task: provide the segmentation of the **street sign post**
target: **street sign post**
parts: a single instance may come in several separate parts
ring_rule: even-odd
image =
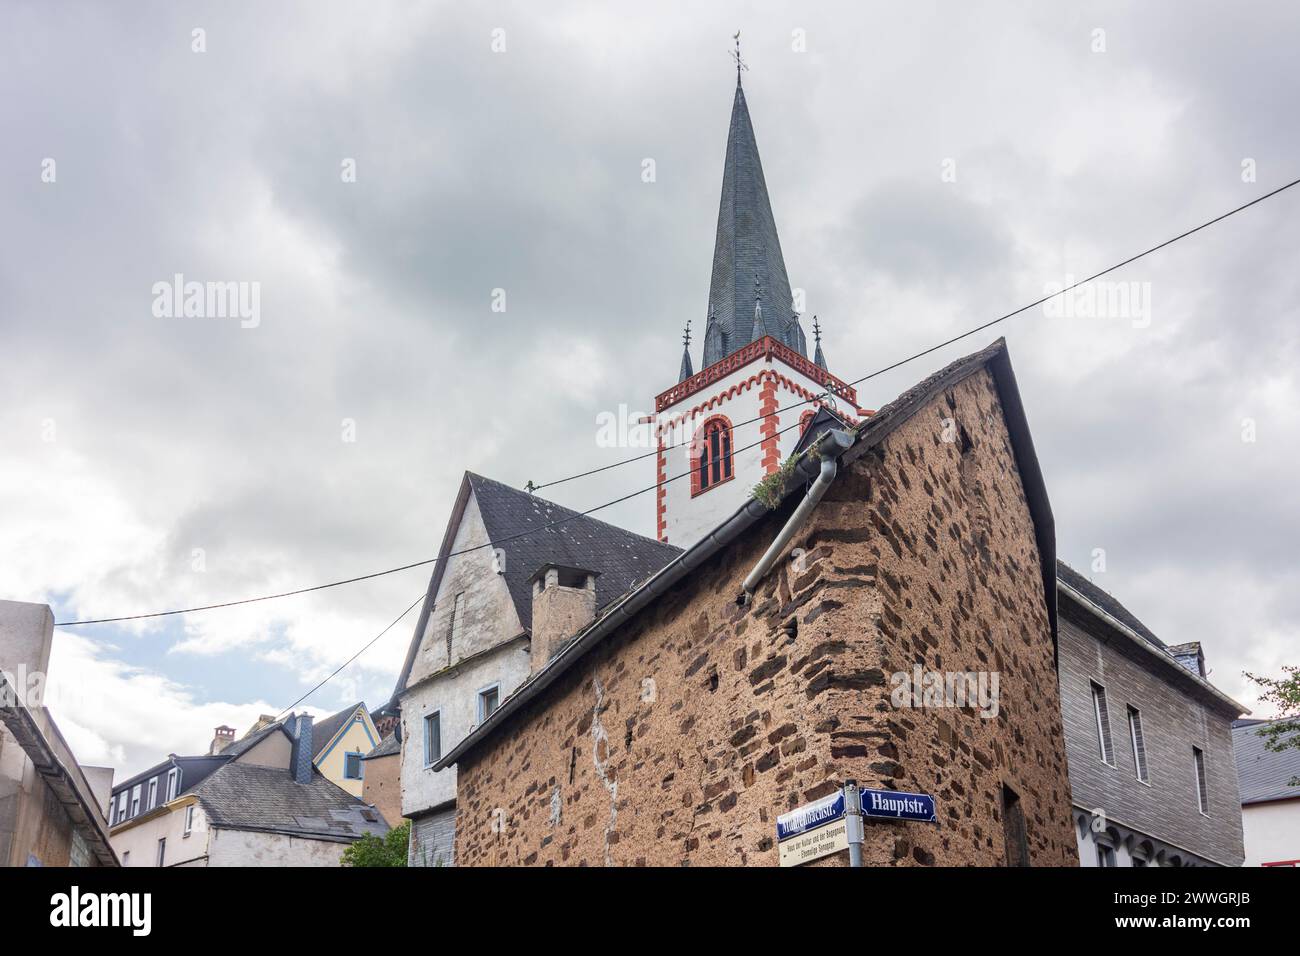
[[[865,817],[926,822],[936,822],[935,803],[931,795],[881,790],[859,789],[855,781],[850,780],[837,792],[778,816],[776,823],[780,866],[800,865],[848,848],[850,867],[861,867]]]

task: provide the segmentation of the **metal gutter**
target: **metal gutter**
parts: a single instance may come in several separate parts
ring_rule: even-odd
[[[745,579],[742,586],[746,602],[751,598],[758,585],[819,502],[838,473],[838,460],[834,457],[822,458],[820,473],[795,511],[756,565]]]
[[[621,598],[573,640],[539,672],[514,691],[487,720],[477,726],[440,760],[431,766],[435,772],[457,763],[460,757],[491,733],[495,727],[525,706],[555,682],[590,649],[733,541],[744,531],[771,512],[765,504],[751,498],[730,517],[700,541],[679,555],[644,583]],[[782,499],[804,482],[820,479],[824,467],[815,464],[820,456],[837,459],[854,444],[854,436],[834,429],[803,455],[782,491]]]

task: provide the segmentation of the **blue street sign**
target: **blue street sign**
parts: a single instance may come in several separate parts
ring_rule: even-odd
[[[782,841],[840,819],[845,815],[846,809],[845,799],[843,789],[830,795],[777,817],[777,841]]]
[[[867,789],[860,789],[861,810],[864,816],[930,822],[936,822],[934,799],[931,795]]]

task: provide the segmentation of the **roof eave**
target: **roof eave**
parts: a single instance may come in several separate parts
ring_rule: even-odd
[[[1191,672],[1165,651],[1153,645],[1131,628],[1111,615],[1069,584],[1058,580],[1058,587],[1066,592],[1076,603],[1123,636],[1132,644],[1138,647],[1152,660],[1161,662],[1162,667],[1168,668],[1191,681],[1201,690],[1227,709],[1234,709],[1237,714],[1248,714],[1252,712],[1219,690],[1205,679]]]

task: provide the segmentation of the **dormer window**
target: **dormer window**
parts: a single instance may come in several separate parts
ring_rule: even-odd
[[[698,431],[692,445],[692,495],[698,495],[734,477],[731,421],[720,415],[708,419]]]

